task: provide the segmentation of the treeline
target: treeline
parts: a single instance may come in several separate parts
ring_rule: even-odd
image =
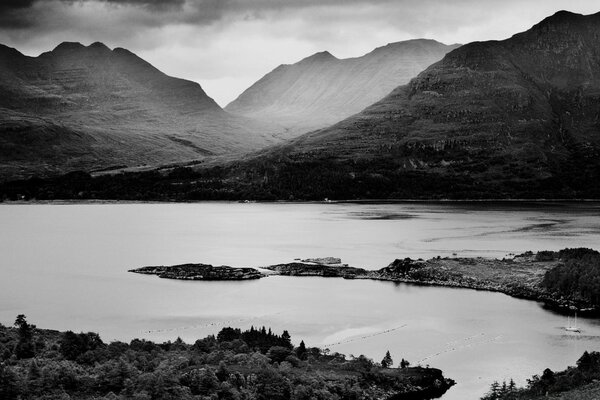
[[[524,400],[551,397],[557,399],[559,394],[564,394],[565,398],[580,399],[600,399],[600,385],[598,381],[600,377],[600,353],[596,352],[589,353],[585,351],[577,363],[576,367],[569,367],[565,371],[555,372],[546,368],[541,375],[535,375],[527,381],[526,388],[517,388],[512,379],[508,383],[504,382],[500,385],[497,381],[492,384],[489,391],[481,400]]]
[[[278,335],[265,328],[254,328],[244,331],[232,328],[224,328],[215,336],[208,336],[191,344],[184,343],[181,339],[158,344],[144,339],[135,339],[128,343],[117,341],[105,344],[96,333],[60,332],[40,329],[28,323],[24,315],[18,315],[13,328],[0,325],[0,400],[32,399],[57,400],[75,399],[198,400],[305,400],[312,399],[335,400],[348,400],[388,398],[399,394],[408,399],[424,399],[442,395],[454,382],[443,377],[441,371],[429,368],[385,368],[363,356],[347,358],[343,355],[316,348],[307,348],[303,342],[294,347],[287,332]]]
[[[563,297],[597,307],[600,306],[600,252],[591,249],[579,248],[573,249],[564,249],[558,252],[545,252],[541,256],[538,252],[537,258],[542,260],[557,259],[561,261],[557,266],[546,272],[541,284],[546,289]]]
[[[509,160],[470,160],[468,166],[448,168],[445,172],[437,168],[412,170],[404,168],[399,161],[389,157],[348,160],[324,159],[291,159],[284,157],[277,159],[245,161],[221,167],[182,167],[153,171],[95,176],[82,172],[74,172],[53,178],[41,179],[36,178],[0,184],[0,199],[13,200],[97,199],[179,201],[214,200],[320,200],[325,199],[490,199],[519,198],[527,199],[548,198],[600,198],[600,165],[583,181],[568,176],[559,168],[554,175],[541,178],[531,174],[520,175],[513,172],[518,166],[510,166]],[[486,173],[491,161],[509,166],[503,174],[490,175]]]

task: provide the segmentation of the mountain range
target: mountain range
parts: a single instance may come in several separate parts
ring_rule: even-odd
[[[89,170],[118,166],[152,165],[198,159],[208,156],[257,149],[276,142],[275,136],[281,129],[274,125],[230,114],[221,109],[195,82],[169,77],[129,51],[121,48],[110,49],[101,43],[94,43],[89,46],[66,42],[37,57],[28,57],[12,48],[0,45],[0,176],[13,178],[35,174],[41,176],[73,170]]]
[[[4,189],[5,196],[13,198],[19,193],[41,198],[72,197],[170,199],[188,200],[201,199],[407,199],[551,198],[555,199],[600,198],[600,18],[600,14],[583,15],[560,11],[525,31],[505,40],[469,43],[453,50],[405,84],[397,87],[388,95],[358,113],[330,126],[240,157],[211,162],[190,168],[168,168],[146,174],[124,174],[96,179],[86,176],[53,180],[32,185],[19,183]]]
[[[545,19],[527,31],[501,41],[474,42],[455,49],[409,82],[359,113],[330,127],[303,135],[285,144],[267,150],[231,169],[245,177],[245,182],[254,181],[253,188],[261,188],[264,197],[394,198],[423,197],[481,198],[550,197],[555,198],[600,197],[600,45],[600,13],[586,16],[562,11]]]
[[[267,121],[274,121],[288,129],[285,138],[290,138],[312,130],[326,127],[358,112],[389,94],[396,87],[406,83],[427,67],[440,59],[458,45],[449,46],[433,40],[417,39],[389,44],[378,48],[360,57],[344,59],[339,59],[326,51],[315,54],[292,65],[280,65],[242,93],[238,98],[225,107],[228,112]]]

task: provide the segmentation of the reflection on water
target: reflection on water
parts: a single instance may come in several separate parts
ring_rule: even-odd
[[[460,204],[456,203],[366,204],[262,204],[204,203],[190,204],[24,205],[0,205],[0,323],[11,324],[17,314],[23,313],[38,326],[66,330],[98,331],[106,340],[142,337],[157,341],[173,340],[178,336],[189,342],[228,326],[267,325],[278,331],[288,329],[295,340],[349,354],[365,354],[379,361],[388,349],[397,363],[402,358],[441,368],[460,383],[444,398],[453,399],[475,398],[486,390],[491,380],[513,377],[520,381],[548,367],[557,370],[573,364],[584,350],[600,350],[600,327],[595,320],[579,319],[582,335],[565,333],[566,318],[544,310],[538,304],[493,293],[356,280],[276,277],[248,282],[187,282],[166,280],[127,273],[127,269],[147,265],[201,262],[239,266],[258,266],[309,257],[335,256],[352,265],[379,269],[396,258],[448,255],[503,257],[512,252],[573,247],[597,247],[600,242],[600,208],[597,203],[575,204]]]

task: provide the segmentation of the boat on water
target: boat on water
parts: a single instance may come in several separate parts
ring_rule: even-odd
[[[564,329],[568,332],[580,333],[581,332],[578,326],[577,325],[577,316],[575,313],[574,321],[569,318],[571,317],[568,317],[567,325]]]

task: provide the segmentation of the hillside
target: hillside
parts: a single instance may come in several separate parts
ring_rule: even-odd
[[[264,197],[294,198],[397,198],[416,197],[555,198],[600,197],[600,46],[600,14],[585,16],[562,11],[544,20],[527,31],[503,41],[475,42],[458,48],[420,74],[408,84],[397,88],[390,95],[356,115],[328,128],[304,135],[289,144],[270,150],[239,165],[246,180],[251,176]]]
[[[285,137],[293,137],[300,133],[328,126],[360,111],[387,95],[396,87],[406,83],[427,67],[440,59],[457,45],[448,46],[433,40],[418,39],[388,44],[358,58],[338,59],[328,52],[317,53],[292,65],[281,65],[258,81],[225,108],[229,112],[263,120],[275,121],[289,129]]]
[[[167,76],[128,50],[117,48],[111,50],[100,42],[86,47],[78,43],[62,43],[53,50],[34,58],[26,56],[14,49],[0,45],[0,180],[37,174],[42,175],[77,170],[88,170],[118,165],[158,164],[196,159],[210,155],[257,149],[274,142],[273,135],[279,129],[271,125],[232,115],[222,110],[202,89],[197,83]]]
[[[24,315],[18,315],[13,328],[0,325],[0,397],[4,400],[32,399],[72,399],[77,400],[100,399],[194,400],[205,399],[285,400],[298,399],[362,399],[367,400],[400,398],[418,400],[438,398],[455,384],[453,380],[445,377],[439,369],[418,366],[413,367],[403,364],[402,368],[384,367],[362,355],[354,357],[306,346],[302,341],[295,347],[287,330],[279,335],[264,327],[244,330],[225,327],[215,336],[211,335],[186,345],[179,337],[173,342],[156,343],[143,339],[134,339],[127,343],[116,341],[105,344],[97,333],[85,333],[63,332],[41,329],[27,322]]]

